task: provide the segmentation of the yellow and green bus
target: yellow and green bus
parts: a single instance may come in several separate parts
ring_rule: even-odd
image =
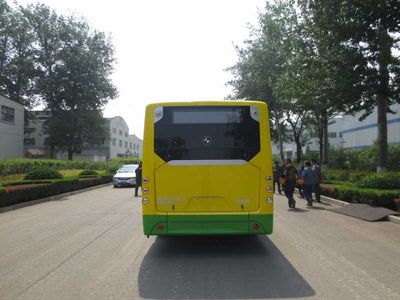
[[[273,217],[272,162],[268,110],[265,102],[251,101],[198,101],[188,102],[157,103],[148,105],[146,109],[143,150],[142,202],[144,235],[180,235],[271,234],[273,229]]]

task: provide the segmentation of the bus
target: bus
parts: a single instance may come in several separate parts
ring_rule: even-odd
[[[263,102],[253,101],[204,101],[159,103],[151,104],[146,107],[143,147],[142,206],[144,235],[252,235],[273,233],[273,194],[272,161],[269,122],[267,105]]]

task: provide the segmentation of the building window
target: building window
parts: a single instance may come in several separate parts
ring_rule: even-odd
[[[125,148],[128,148],[128,143],[129,142],[125,141]]]
[[[116,134],[116,128],[112,128],[112,133]]]
[[[128,135],[127,131],[126,133],[125,131],[125,137],[129,136]]]
[[[335,132],[328,132],[328,137],[331,138],[337,138],[337,133]]]
[[[343,137],[343,133],[341,131],[339,134],[339,138],[342,138]]]
[[[116,138],[112,138],[112,145],[115,146],[116,146]]]
[[[14,123],[15,119],[15,109],[4,105],[1,105],[1,121],[9,122]]]
[[[119,130],[119,135],[122,136],[122,130]]]
[[[130,141],[129,145],[129,148],[132,149],[132,143]]]
[[[34,146],[35,144],[35,138],[24,138],[24,146]]]
[[[119,147],[122,147],[123,145],[122,140],[119,140]]]

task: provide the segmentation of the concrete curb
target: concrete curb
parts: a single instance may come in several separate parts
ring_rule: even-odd
[[[0,213],[2,213],[10,211],[17,209],[34,205],[39,204],[45,202],[57,200],[73,195],[88,191],[107,186],[112,186],[112,183],[107,183],[105,184],[97,185],[82,189],[77,190],[48,197],[20,203],[13,205],[0,208]]]
[[[332,198],[322,195],[321,196],[320,195],[321,199],[322,200],[329,203],[344,207],[345,206],[349,204],[348,202],[343,201]]]
[[[350,203],[346,202],[332,198],[325,196],[321,195],[321,199],[323,202],[327,202],[333,204],[344,207],[345,206],[349,204]],[[393,222],[399,224],[400,224],[400,217],[396,216],[389,215],[387,218],[388,221]]]

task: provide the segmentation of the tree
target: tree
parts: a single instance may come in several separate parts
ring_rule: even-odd
[[[399,92],[400,80],[399,58],[392,49],[399,49],[400,7],[397,0],[373,0],[369,1],[355,0],[343,0],[332,2],[320,0],[306,1],[308,9],[312,12],[316,26],[325,32],[329,33],[335,44],[343,47],[354,54],[354,59],[349,61],[351,70],[358,73],[357,79],[354,85],[359,88],[360,93],[352,96],[351,104],[347,103],[348,111],[353,112],[364,110],[364,117],[368,116],[376,106],[378,114],[378,145],[379,149],[377,171],[382,172],[387,170],[387,114],[392,103],[400,103],[400,96]]]
[[[244,48],[237,48],[239,60],[234,66],[228,69],[234,76],[234,80],[228,82],[234,89],[237,98],[258,99],[266,101],[269,106],[271,121],[272,136],[275,142],[277,142],[280,149],[281,159],[283,159],[283,145],[287,124],[291,124],[291,128],[293,132],[293,136],[299,144],[300,142],[300,137],[303,132],[304,124],[301,120],[304,116],[293,111],[293,106],[289,104],[293,99],[288,99],[286,94],[280,93],[277,89],[279,81],[286,68],[289,66],[292,53],[292,42],[293,34],[297,27],[297,16],[293,1],[281,2],[283,1],[277,1],[272,4],[267,3],[265,14],[260,15],[259,20],[259,29],[253,30],[250,40],[246,40]],[[299,146],[300,152],[298,155],[301,155],[301,146]]]
[[[4,1],[0,0],[0,93],[24,105],[29,110],[37,104],[37,99],[34,95],[33,89],[34,85],[34,78],[36,74],[34,64],[35,52],[33,46],[33,41],[32,29],[30,25],[18,9],[14,10]]]
[[[47,109],[51,111],[51,116],[46,125],[46,132],[49,136],[49,145],[58,149],[67,151],[70,160],[74,152],[81,151],[84,145],[103,143],[105,136],[103,129],[103,122],[99,110],[110,100],[116,97],[117,92],[110,79],[114,63],[113,48],[110,40],[103,33],[91,30],[86,21],[70,17],[66,18],[58,15],[48,7],[38,4],[29,6],[22,11],[31,25],[35,35],[37,56],[36,65],[38,73],[35,84],[36,92],[42,99]]]
[[[79,153],[87,146],[98,146],[103,145],[106,140],[109,139],[109,132],[107,124],[100,111],[94,110],[56,110],[52,112],[52,116],[45,122],[44,127],[45,130],[49,136],[46,141],[47,145],[58,150],[65,151],[68,153],[68,159],[72,161],[74,153]]]

